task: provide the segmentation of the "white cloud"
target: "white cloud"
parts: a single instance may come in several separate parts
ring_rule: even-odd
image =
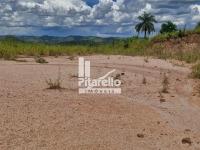
[[[152,6],[151,4],[147,3],[145,7],[146,8],[141,9],[138,14],[140,15],[144,12],[149,12],[149,13],[153,11]]]
[[[159,0],[104,0],[100,0],[98,4],[97,4],[92,7],[88,6],[84,0],[1,0],[0,7],[0,26],[7,27],[13,26],[14,27],[48,27],[80,27],[82,26],[90,28],[92,26],[103,27],[107,25],[108,35],[110,31],[114,32],[113,29],[117,33],[127,32],[132,30],[134,24],[136,24],[138,15],[141,15],[144,11],[152,13],[156,15],[156,18],[160,24],[161,23],[167,20],[172,20],[178,25],[182,25],[186,23],[186,21],[192,24],[200,20],[200,5],[196,2],[189,0],[184,1],[188,3],[181,3],[177,0],[165,0],[167,1]],[[114,25],[116,28],[112,29]],[[0,29],[1,34],[2,33],[2,29]]]
[[[200,5],[191,5],[190,7],[192,16],[192,20],[198,22],[196,21],[200,21]]]
[[[200,5],[194,4],[196,5],[191,5],[190,8],[192,12],[196,14],[200,14]]]

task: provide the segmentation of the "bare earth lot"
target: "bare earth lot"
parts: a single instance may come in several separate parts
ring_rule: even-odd
[[[172,63],[163,60],[151,59],[145,62],[145,58],[139,57],[113,56],[87,56],[85,58],[91,61],[92,69],[92,77],[100,77],[112,69],[116,69],[118,73],[126,73],[120,78],[123,82],[121,95],[79,95],[77,85],[78,59],[72,60],[66,59],[69,57],[50,58],[52,57],[44,58],[50,63],[46,64],[36,64],[33,58],[24,58],[28,62],[0,61],[0,150],[86,150],[156,150],[178,150],[182,149],[189,150],[200,150],[200,98],[197,92],[194,90],[199,81],[195,81],[189,78],[190,70],[188,66],[183,67],[180,62]],[[58,73],[59,67],[63,78],[62,86],[66,89],[60,90],[47,90],[47,85],[45,80],[51,78],[56,78]],[[165,72],[169,79],[169,93],[163,94],[161,98],[159,93],[162,88],[162,81]],[[146,84],[142,84],[144,76],[146,79]],[[184,138],[190,138],[191,142],[187,140],[181,140]]]

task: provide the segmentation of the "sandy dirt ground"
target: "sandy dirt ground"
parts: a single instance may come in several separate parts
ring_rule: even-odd
[[[78,70],[78,58],[71,60],[66,56],[56,58],[52,57],[44,58],[50,63],[46,64],[36,64],[33,58],[24,58],[27,62],[6,61],[0,60],[0,150],[183,150],[200,150],[200,98],[195,88],[199,81],[188,78],[190,71],[190,67],[181,63],[149,58],[148,60],[142,57],[114,56],[85,56],[86,59],[91,61],[92,68],[92,77],[95,78],[102,76],[114,68],[118,71],[114,74],[125,73],[120,78],[123,83],[121,87],[122,91],[122,95],[79,95],[77,78]],[[60,70],[63,90],[47,90],[46,79],[56,79]],[[169,80],[169,93],[161,93],[164,73]],[[142,84],[145,77],[147,84]]]

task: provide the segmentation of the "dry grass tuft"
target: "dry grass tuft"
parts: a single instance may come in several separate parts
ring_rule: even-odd
[[[114,80],[120,80],[121,78],[121,74],[117,74],[114,76]]]
[[[192,71],[192,75],[195,79],[196,78],[200,79],[200,63],[196,64],[194,67],[193,65]]]
[[[48,87],[47,89],[51,89],[58,90],[65,89],[61,87],[63,86],[61,86],[62,84],[61,76],[60,67],[59,69],[57,78],[53,80],[54,79],[50,79],[52,78],[46,80],[46,85],[47,83]]]
[[[42,63],[40,64],[47,63],[48,63],[44,58],[40,57],[36,57],[35,60],[37,63]]]
[[[71,55],[73,56],[69,56],[68,59],[72,61],[75,60],[75,56]]]
[[[169,93],[168,89],[169,91],[169,80],[166,74],[164,74],[164,77],[162,83],[162,87],[163,85],[162,89],[162,93]]]
[[[64,89],[61,87],[61,83],[59,79],[58,81],[57,78],[54,82],[52,79],[48,79],[47,81],[46,79],[46,82],[49,87],[46,89]]]
[[[149,62],[149,58],[147,57],[145,57],[144,60],[145,63],[148,63]]]

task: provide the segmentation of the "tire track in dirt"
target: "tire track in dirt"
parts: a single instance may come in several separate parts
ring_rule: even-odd
[[[189,72],[190,71],[183,71],[172,69],[155,68],[136,65],[136,66],[132,65],[128,65],[125,70],[129,72],[144,75],[147,77],[160,78],[160,72],[170,72],[169,78],[172,78],[171,85],[170,86],[174,89],[171,89],[169,94],[165,94],[168,100],[164,103],[160,103],[159,101],[155,101],[155,100],[152,95],[152,97],[148,97],[138,98],[143,96],[140,94],[136,97],[139,97],[134,99],[134,95],[123,95],[122,97],[129,99],[131,101],[144,105],[148,106],[152,108],[161,115],[162,119],[165,121],[169,122],[170,125],[177,130],[182,130],[189,129],[196,132],[200,132],[200,127],[199,129],[200,123],[200,108],[197,106],[193,105],[189,102],[192,97],[192,84],[187,77]],[[181,78],[181,82],[172,81],[176,79],[177,78]],[[122,65],[119,65],[121,66],[120,67],[116,68],[121,70],[126,66]],[[172,96],[176,98],[172,100],[171,101],[169,95],[174,95]],[[154,94],[156,93],[151,93]]]

